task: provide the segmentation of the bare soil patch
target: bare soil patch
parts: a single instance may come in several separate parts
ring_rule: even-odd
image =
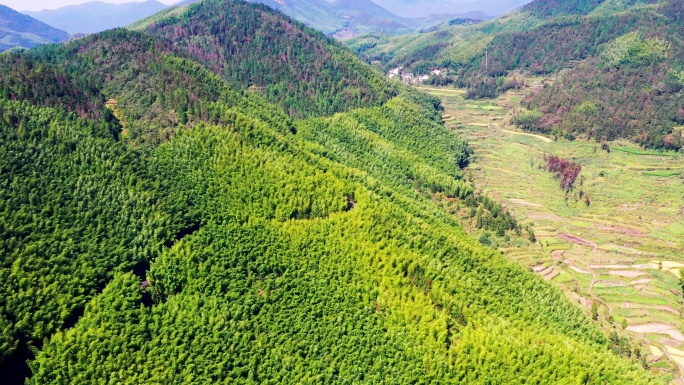
[[[560,271],[557,269],[553,268],[553,270],[549,273],[544,276],[544,279],[548,281],[550,281],[557,277],[559,274],[560,276]]]
[[[618,265],[615,264],[611,265],[590,265],[590,268],[593,269],[626,269],[624,270],[628,269],[633,268],[627,265]]]
[[[561,218],[556,215],[551,213],[547,214],[542,213],[538,213],[534,212],[536,213],[528,213],[527,216],[529,219],[536,220],[538,220],[559,221]]]
[[[654,270],[659,268],[657,264],[658,263],[651,263],[647,264],[636,264],[632,266],[633,268],[640,269],[652,269]]]
[[[537,204],[525,201],[526,200],[518,199],[510,199],[510,203],[511,202],[515,204],[533,207],[544,207],[541,205]]]
[[[672,307],[664,305],[650,305],[640,304],[636,303],[624,302],[620,307],[624,309],[649,309],[665,311],[675,315],[680,315],[680,312],[676,309]]]
[[[551,254],[552,260],[556,261],[561,259],[562,258],[563,258],[564,251],[560,250],[555,250],[551,252]]]
[[[619,276],[627,278],[634,278],[646,275],[646,273],[637,271],[610,271],[606,274]]]
[[[663,339],[658,339],[658,342],[668,346],[675,347],[679,347],[681,344],[682,343],[678,341],[673,339],[661,338]]]
[[[623,283],[609,281],[603,280],[598,280],[594,282],[593,281],[592,287],[598,284],[605,285],[603,286],[610,287],[626,287],[627,285]]]
[[[668,330],[660,332],[660,333],[669,335],[671,338],[675,340],[680,342],[684,342],[684,336],[680,331],[676,330]]]
[[[627,327],[627,330],[638,333],[660,333],[665,331],[674,329],[674,327],[670,325],[657,323],[649,323],[651,324],[636,325]]]
[[[519,135],[533,137],[542,141],[546,143],[550,143],[554,141],[553,140],[549,138],[539,135],[531,134],[522,132],[518,132],[504,129],[501,129],[501,131],[511,134],[515,135]]]
[[[559,233],[558,238],[565,241],[583,246],[594,247],[596,247],[596,244],[592,242],[571,234],[560,234]]]
[[[594,224],[593,228],[606,231],[620,233],[626,235],[637,237],[643,237],[648,235],[638,230],[620,226],[612,225],[606,225]]]
[[[650,350],[653,355],[657,357],[659,357],[663,356],[664,353],[657,347],[652,345],[650,345]]]
[[[569,265],[569,267],[573,270],[578,273],[585,274],[591,274],[591,272],[589,271],[583,270],[575,266]]]

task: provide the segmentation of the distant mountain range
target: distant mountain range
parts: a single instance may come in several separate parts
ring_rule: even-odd
[[[394,13],[406,17],[413,17],[426,16],[432,14],[456,13],[461,14],[466,14],[472,12],[494,16],[498,16],[511,11],[524,5],[532,0],[482,0],[478,1],[458,0],[374,0],[374,2]]]
[[[251,2],[262,3],[280,11],[312,27],[337,38],[347,38],[366,33],[374,33],[395,34],[408,33],[433,26],[452,19],[463,18],[478,20],[488,19],[489,16],[481,12],[473,12],[461,14],[455,14],[443,12],[412,18],[398,16],[370,0],[340,0],[332,2],[321,0],[248,0]]]
[[[0,52],[15,48],[32,48],[41,44],[58,43],[68,39],[69,34],[28,16],[18,12],[8,7],[0,5]]]
[[[25,14],[50,25],[68,32],[72,34],[77,33],[94,33],[109,29],[125,26],[143,18],[148,17],[168,7],[164,4],[153,0],[137,3],[113,4],[101,2],[92,2],[60,8],[55,10],[46,10],[35,12],[24,12]]]
[[[422,7],[419,12],[413,12],[413,7],[392,5],[392,9],[411,16],[403,17],[385,9],[383,1],[359,0],[246,0],[249,2],[260,3],[276,9],[301,22],[330,36],[343,39],[367,33],[378,33],[392,35],[415,32],[455,19],[463,19],[477,21],[491,18],[487,13],[476,11],[471,7],[464,11],[454,11],[455,7],[432,6],[428,8]],[[23,12],[31,17],[72,34],[81,33],[95,33],[108,29],[126,26],[171,8],[155,0],[150,0],[145,2],[134,2],[122,4],[113,4],[97,1],[50,10]],[[198,0],[184,0],[175,6],[187,6]],[[517,3],[525,0],[510,0]],[[435,12],[426,12],[429,8]]]

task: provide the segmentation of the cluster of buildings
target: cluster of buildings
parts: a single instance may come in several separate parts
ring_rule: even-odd
[[[429,75],[427,74],[420,74],[416,75],[410,72],[403,72],[403,67],[398,67],[389,71],[387,75],[390,79],[398,78],[402,81],[407,84],[422,83],[430,79],[430,76],[441,76],[443,71],[436,69],[432,70]]]

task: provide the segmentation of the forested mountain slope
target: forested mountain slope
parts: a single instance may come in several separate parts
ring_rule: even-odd
[[[379,105],[395,95],[396,91],[380,74],[366,66],[336,42],[311,29],[264,6],[237,1],[205,0],[190,6],[182,17],[172,16],[149,26],[147,32],[167,39],[188,52],[192,58],[223,77],[236,87],[244,89],[252,87],[267,99],[282,106],[292,117],[303,117],[330,114],[352,108]]]
[[[4,5],[0,5],[0,53],[13,48],[32,48],[42,44],[58,43],[64,41],[69,37],[68,33],[50,26],[31,17],[20,13]]]
[[[212,25],[183,24],[204,10],[220,15],[237,10],[248,20],[250,11],[287,31],[298,23],[260,6],[230,1],[213,1],[193,8],[176,24],[168,23],[151,28],[155,35],[117,29],[66,44],[1,58],[4,78],[0,78],[0,166],[3,171],[0,223],[3,259],[0,268],[0,372],[9,382],[26,373],[29,384],[96,383],[446,383],[661,383],[643,369],[606,349],[606,338],[559,290],[466,235],[456,218],[429,199],[453,200],[469,211],[486,201],[462,177],[461,167],[468,163],[469,147],[441,123],[438,103],[430,97],[389,83],[370,68],[356,62],[343,64],[368,72],[379,87],[393,92],[375,94],[332,115],[292,120],[280,107],[249,91],[194,46],[186,29],[195,28],[197,41],[216,39],[210,46],[220,54],[258,39],[280,45],[277,52],[297,52],[300,42],[319,42],[319,52],[346,50],[304,28],[275,39],[282,30],[256,29],[228,34],[225,41],[211,35]],[[355,89],[354,82],[337,84],[325,73],[311,72],[309,78],[289,77],[295,90],[311,82],[325,91]],[[487,200],[492,222],[506,233],[516,232],[517,224],[503,210]],[[29,91],[51,83],[61,85],[35,93]],[[17,369],[30,358],[30,374]],[[274,76],[253,70],[250,76]]]
[[[678,1],[608,1],[533,1],[518,12],[476,26],[443,28],[433,33],[400,38],[385,38],[371,36],[354,41],[351,46],[367,60],[382,60],[386,69],[396,65],[422,69],[436,67],[450,69],[452,82],[459,86],[469,88],[468,96],[473,98],[492,97],[509,88],[521,85],[506,75],[512,72],[536,75],[561,75],[558,82],[526,101],[525,105],[535,111],[523,117],[521,128],[568,137],[581,136],[603,140],[630,138],[647,147],[679,150],[682,145],[682,133],[677,128],[684,120],[681,102],[684,28],[681,20],[682,4]]]

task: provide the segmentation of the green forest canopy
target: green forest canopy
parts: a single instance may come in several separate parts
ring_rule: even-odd
[[[187,46],[165,36],[114,30],[63,45],[0,57],[0,165],[5,176],[0,187],[0,219],[2,260],[0,286],[0,370],[9,377],[19,375],[10,365],[31,357],[29,383],[336,383],[381,382],[404,383],[454,382],[481,383],[660,383],[643,369],[606,349],[607,338],[558,289],[467,236],[455,219],[426,197],[434,193],[475,207],[482,201],[505,231],[513,231],[516,223],[491,201],[476,196],[460,170],[467,164],[470,148],[442,125],[437,102],[426,95],[390,84],[338,46],[342,66],[373,74],[372,82],[393,93],[358,99],[340,111],[321,111],[309,118],[284,112],[337,87],[354,93],[358,84],[340,82],[332,74],[311,80],[323,93],[317,96],[291,93],[291,105],[234,84],[221,69],[200,62]],[[216,7],[239,7],[248,20],[256,13],[327,49],[324,38],[260,6],[214,1],[191,6],[187,17],[163,27],[185,34],[187,20],[203,20],[197,30],[212,30],[212,14],[224,25]],[[272,37],[264,30],[263,42],[285,51],[298,49],[298,41]],[[294,91],[309,87],[293,79]],[[41,89],[41,83],[62,86]]]

